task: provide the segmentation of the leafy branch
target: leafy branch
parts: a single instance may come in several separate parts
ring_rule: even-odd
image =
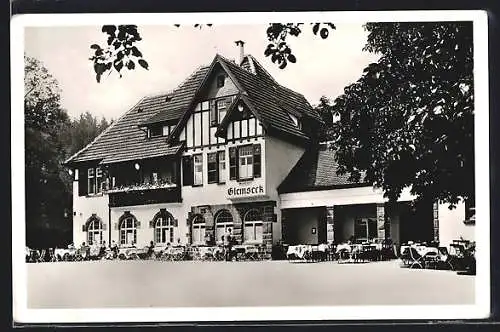
[[[94,62],[94,70],[96,74],[96,79],[99,84],[102,74],[108,71],[111,73],[113,69],[122,77],[121,70],[125,67],[129,70],[134,70],[136,66],[136,62],[143,68],[149,70],[149,65],[147,61],[143,59],[142,53],[134,44],[142,39],[135,25],[103,25],[102,32],[107,34],[107,46],[103,47],[97,44],[93,44],[89,47],[94,50],[94,55],[88,59]]]
[[[302,32],[301,27],[305,24],[301,23],[288,23],[284,24],[278,23],[270,23],[266,31],[268,40],[270,42],[265,49],[264,54],[267,57],[271,56],[272,62],[278,64],[280,69],[283,69],[287,66],[288,62],[292,63],[296,63],[297,60],[290,47],[287,43],[287,37],[290,36],[298,37]],[[315,36],[319,33],[321,38],[324,39],[328,38],[330,30],[336,29],[335,25],[331,23],[310,23],[313,26],[312,31]]]

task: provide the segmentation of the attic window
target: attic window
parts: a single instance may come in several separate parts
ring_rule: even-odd
[[[163,127],[161,126],[152,126],[149,130],[149,137],[158,137],[163,135]]]
[[[289,113],[288,114],[290,118],[294,124],[294,126],[300,129],[301,128],[301,124],[297,117]]]
[[[144,110],[142,108],[138,108],[137,111],[137,113],[140,113]]]
[[[165,97],[165,102],[168,102],[172,100],[172,96],[168,95]]]
[[[224,75],[221,75],[217,76],[217,87],[220,88],[224,86],[225,81],[225,77]]]

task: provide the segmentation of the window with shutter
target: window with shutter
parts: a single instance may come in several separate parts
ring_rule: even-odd
[[[238,168],[237,161],[238,157],[237,148],[235,147],[230,147],[229,150],[229,166],[230,180],[236,180],[238,177]]]
[[[219,151],[217,156],[218,170],[218,182],[221,183],[225,183],[227,178],[226,164],[225,155],[225,151]]]
[[[208,178],[208,183],[217,183],[218,181],[218,175],[217,158],[217,154],[216,152],[214,153],[209,153],[207,156],[208,162],[207,166]]]
[[[253,178],[253,146],[249,145],[251,146],[244,146],[240,147],[238,152],[239,152],[238,160],[239,164],[239,179],[249,179]]]
[[[254,178],[258,178],[261,177],[261,148],[260,144],[255,144],[253,147],[253,157],[254,155],[253,162],[253,174]]]
[[[194,174],[193,186],[194,185],[199,185],[199,186],[203,185],[203,158],[202,154],[198,154],[193,156]]]
[[[185,186],[193,185],[193,165],[192,156],[184,156],[182,160],[183,184]]]

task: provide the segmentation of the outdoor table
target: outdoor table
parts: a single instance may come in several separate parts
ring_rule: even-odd
[[[293,246],[289,246],[287,253],[287,257],[289,257],[293,255],[300,259],[307,259],[309,253],[309,257],[312,252],[312,246],[308,245],[297,245]]]

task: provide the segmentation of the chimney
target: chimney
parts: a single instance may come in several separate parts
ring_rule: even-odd
[[[244,58],[244,44],[245,42],[241,40],[237,40],[239,41],[235,41],[235,43],[238,47],[239,45],[239,60],[238,65],[242,65],[241,64]]]

